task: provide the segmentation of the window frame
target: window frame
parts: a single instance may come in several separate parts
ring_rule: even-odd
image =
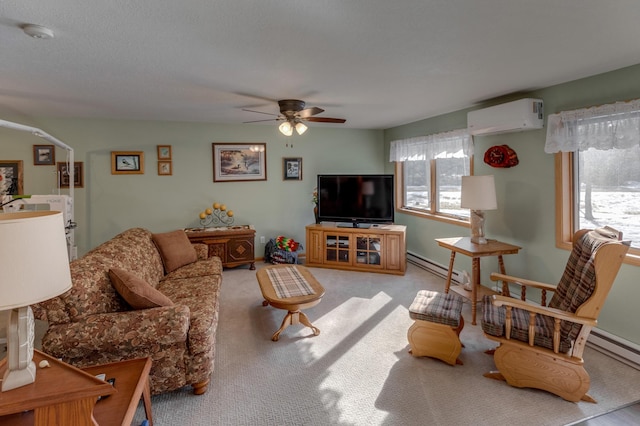
[[[403,162],[396,162],[395,165],[396,198],[395,202],[397,212],[414,216],[438,221],[465,227],[470,229],[470,219],[439,212],[436,210],[437,200],[433,199],[430,200],[430,210],[416,209],[408,208],[404,207],[405,191]],[[436,159],[431,159],[429,164],[430,180],[430,194],[437,194],[436,170],[435,165]],[[474,155],[469,156],[469,166],[470,174],[473,175],[474,165]]]
[[[555,154],[555,198],[556,210],[555,214],[556,220],[556,247],[570,251],[572,248],[572,238],[575,231],[575,217],[576,197],[575,190],[576,174],[575,156],[573,152],[559,152]],[[631,265],[640,266],[640,249],[631,247],[625,257],[624,262]]]

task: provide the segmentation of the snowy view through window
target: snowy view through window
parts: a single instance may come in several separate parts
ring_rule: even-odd
[[[623,232],[623,239],[632,241],[632,247],[640,248],[640,147],[625,149],[614,149],[605,151],[590,149],[579,154],[576,169],[579,170],[577,180],[580,189],[577,207],[576,229],[593,228],[609,226]],[[460,164],[451,160],[438,163],[438,212],[461,217],[469,217],[469,210],[460,208]],[[423,162],[408,162],[406,170],[409,183],[406,187],[406,208],[429,210],[429,186],[428,169]]]
[[[580,187],[578,229],[610,226],[623,232],[623,240],[632,240],[632,247],[640,248],[640,166],[640,146],[627,149],[614,149],[605,151],[592,149],[580,152],[578,163],[579,174],[578,181]]]

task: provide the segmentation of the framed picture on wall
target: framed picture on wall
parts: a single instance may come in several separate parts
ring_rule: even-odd
[[[172,162],[170,161],[158,161],[158,175],[172,175]]]
[[[159,145],[158,144],[157,149],[158,160],[171,160],[172,158],[172,149],[170,145]]]
[[[34,165],[55,165],[55,145],[33,145],[33,149]]]
[[[140,151],[111,151],[111,174],[144,174],[144,152]]]
[[[23,194],[23,160],[0,160],[0,194],[7,195],[19,195]]]
[[[302,158],[283,158],[283,180],[302,180]]]
[[[69,188],[70,184],[70,176],[68,172],[68,162],[58,162],[57,165],[58,178],[60,183],[59,188]],[[84,177],[83,162],[74,162],[74,169],[73,174],[74,184],[74,188],[84,188]]]
[[[245,181],[267,180],[266,161],[266,143],[213,143],[213,182]]]

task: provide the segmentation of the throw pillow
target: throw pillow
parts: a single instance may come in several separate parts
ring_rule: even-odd
[[[145,281],[137,277],[133,274],[127,271],[117,268],[109,269],[109,276],[113,285],[117,291],[129,305],[135,309],[145,309],[164,306],[172,306],[173,302],[167,297],[161,293]]]
[[[167,274],[183,266],[197,261],[197,252],[182,229],[170,232],[157,234],[153,234],[153,240],[160,254]]]

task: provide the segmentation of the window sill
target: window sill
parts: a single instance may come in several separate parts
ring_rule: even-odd
[[[433,214],[425,211],[402,208],[400,208],[397,210],[401,213],[414,216],[423,218],[425,219],[434,220],[463,227],[470,228],[470,223],[468,219],[463,219],[452,216],[450,216],[439,214]]]

